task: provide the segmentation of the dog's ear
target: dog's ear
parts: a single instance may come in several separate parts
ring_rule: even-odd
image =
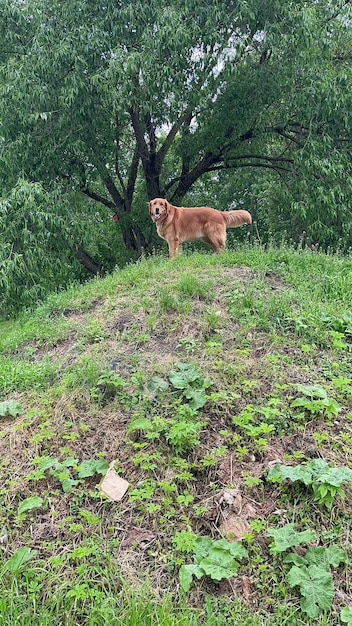
[[[167,215],[169,215],[171,206],[169,202],[165,199],[164,201],[164,205],[166,212]]]

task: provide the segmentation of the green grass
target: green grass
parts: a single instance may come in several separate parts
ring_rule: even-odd
[[[340,624],[340,611],[349,604],[348,561],[331,567],[332,600],[324,598],[314,619],[305,614],[299,586],[291,587],[286,553],[272,554],[268,532],[293,523],[296,533],[315,530],[315,546],[338,549],[350,560],[351,490],[350,483],[320,489],[318,501],[309,485],[291,481],[269,482],[266,475],[273,464],[308,467],[314,459],[322,459],[336,468],[352,468],[352,258],[309,251],[244,245],[221,256],[204,253],[184,254],[170,263],[161,255],[130,265],[112,275],[49,297],[37,310],[0,323],[0,401],[4,415],[0,419],[0,533],[2,552],[0,563],[0,624],[99,624],[222,625]],[[184,592],[179,577],[180,567],[194,564],[193,537],[240,540],[249,555],[240,562],[237,578],[232,572],[227,550],[217,554],[222,562],[202,565],[200,578],[194,577],[189,591]],[[110,502],[99,490],[100,475],[79,475],[83,462],[94,463],[111,461],[131,486],[121,502]],[[22,407],[21,414],[12,413],[12,399]],[[15,562],[20,548],[29,559]],[[299,547],[297,555],[303,557],[308,546]]]
[[[175,601],[175,597],[167,590],[162,590],[156,594],[151,585],[142,584],[138,589],[131,588],[126,582],[122,582],[115,588],[104,588],[99,591],[85,581],[83,577],[75,585],[67,589],[61,584],[61,594],[53,595],[50,591],[46,594],[45,603],[38,603],[37,594],[33,592],[33,582],[28,579],[20,586],[16,580],[7,588],[2,590],[0,602],[0,623],[4,626],[37,626],[54,626],[69,625],[78,623],[93,626],[102,626],[109,624],[116,626],[189,626],[224,626],[228,624],[246,624],[246,626],[260,626],[264,623],[279,626],[283,615],[282,607],[278,608],[277,617],[267,622],[265,614],[253,615],[236,599],[217,599],[210,596],[206,597],[202,608],[191,607],[184,601]],[[287,613],[287,618],[292,626],[300,624],[295,619],[295,608]],[[35,574],[38,580],[40,571]],[[320,621],[322,625],[328,622]]]

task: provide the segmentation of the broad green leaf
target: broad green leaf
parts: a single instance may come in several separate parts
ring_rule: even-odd
[[[201,373],[198,367],[192,364],[177,363],[178,370],[172,370],[169,375],[170,381],[176,389],[185,389],[188,385],[196,380],[201,377]]]
[[[342,609],[340,615],[341,621],[348,624],[348,626],[352,626],[352,606],[347,606]]]
[[[246,549],[244,548],[240,542],[231,542],[230,545],[230,554],[235,558],[240,558],[238,559],[246,558],[248,557],[248,553]]]
[[[128,431],[131,432],[138,430],[143,430],[148,431],[152,430],[153,426],[151,421],[149,419],[145,418],[138,418],[131,421],[128,427]]]
[[[19,514],[38,508],[42,507],[42,506],[44,502],[43,498],[42,498],[38,496],[33,496],[24,500],[19,504],[18,511]]]
[[[60,464],[65,467],[68,468],[77,466],[77,465],[79,461],[77,458],[72,457],[68,457],[68,458],[61,462]]]
[[[291,403],[292,408],[299,408],[301,407],[314,414],[320,413],[324,408],[324,405],[323,405],[321,400],[310,400],[306,398],[298,398]]]
[[[67,477],[60,479],[61,484],[64,492],[67,493],[71,493],[73,487],[77,485],[79,481],[68,477]]]
[[[308,385],[297,384],[296,386],[297,390],[304,394],[305,395],[314,398],[319,398],[323,399],[327,397],[327,393],[325,389],[322,387],[318,385],[314,385],[310,386]]]
[[[273,554],[283,552],[289,548],[314,541],[316,538],[316,532],[308,530],[300,532],[295,531],[292,522],[278,529],[270,528],[267,531],[269,536],[273,537],[274,541],[270,546],[270,549]]]
[[[331,398],[327,401],[326,409],[328,416],[336,416],[341,412],[342,408],[335,399]]]
[[[323,568],[329,571],[330,565],[336,568],[341,564],[339,563],[347,562],[347,555],[342,549],[334,545],[332,545],[326,548],[324,547],[310,547],[305,554],[305,558],[306,562],[310,565],[315,565],[321,568]]]
[[[325,472],[330,466],[331,465],[324,460],[325,459],[317,458],[319,459],[314,459],[310,461],[308,465],[311,470],[315,480]]]
[[[51,457],[36,457],[33,462],[37,464],[39,469],[42,471],[44,471],[55,466],[59,465],[59,461],[55,458]]]
[[[188,389],[185,394],[186,398],[191,400],[190,404],[193,409],[197,410],[205,405],[207,398],[206,393],[204,389]]]
[[[167,381],[166,381],[162,378],[158,376],[154,376],[148,381],[147,386],[147,388],[149,392],[153,393],[157,391],[163,391],[167,390],[169,386]]]
[[[25,546],[18,549],[14,555],[5,563],[5,569],[12,572],[17,572],[22,568],[24,564],[37,555],[37,551]]]
[[[98,473],[99,474],[105,475],[110,465],[103,459],[91,459],[89,460],[84,460],[78,467],[78,478],[81,479],[93,476]]]
[[[290,552],[283,556],[283,562],[286,563],[291,563],[297,566],[298,567],[303,567],[307,565],[305,558],[300,556],[294,552]]]
[[[109,467],[109,463],[104,459],[99,459],[96,461],[95,470],[96,468],[96,473],[104,476],[106,473]]]
[[[237,558],[241,559],[248,556],[248,552],[247,551],[240,542],[234,542],[228,541],[224,539],[220,539],[213,542],[213,547],[221,549],[229,552],[233,558]]]
[[[225,578],[237,575],[237,572],[239,565],[230,553],[219,548],[213,547],[209,552],[207,557],[201,560],[199,567],[204,570],[204,572],[214,580],[219,581]]]
[[[187,564],[181,566],[179,573],[180,583],[181,587],[185,592],[189,591],[192,581],[194,575],[199,579],[205,574],[202,570],[198,565],[194,564]]]
[[[0,417],[4,417],[9,416],[15,417],[23,413],[22,407],[18,402],[14,400],[12,400],[8,401],[0,402]]]
[[[208,536],[201,536],[196,539],[194,547],[195,559],[196,563],[199,563],[202,558],[205,558],[214,544],[213,540]]]
[[[326,497],[328,493],[328,486],[326,483],[324,483],[320,485],[319,484],[318,495],[321,500],[324,500]]]
[[[334,593],[334,589],[331,573],[322,568],[313,565],[308,567],[299,567],[293,566],[289,572],[287,578],[288,583],[291,587],[298,586],[303,597],[300,604],[303,611],[307,613],[312,618],[316,617],[321,610],[330,610]]]
[[[322,473],[316,477],[316,483],[323,483],[339,487],[345,482],[352,482],[352,469],[345,467],[340,468],[334,467],[328,467],[324,473]]]
[[[293,482],[298,481],[302,481],[306,485],[310,485],[312,481],[312,473],[311,469],[307,466],[301,465],[293,466],[289,466],[277,464],[271,469],[268,474],[268,480],[274,482],[278,482],[289,478]]]

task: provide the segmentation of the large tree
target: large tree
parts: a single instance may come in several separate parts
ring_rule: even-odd
[[[145,199],[164,195],[177,204],[208,175],[219,181],[231,171],[268,172],[261,180],[272,198],[287,187],[295,191],[284,197],[289,218],[296,220],[296,229],[306,226],[310,204],[314,199],[314,222],[341,228],[351,209],[351,29],[350,0],[246,0],[167,0],[106,0],[103,4],[92,0],[50,2],[46,0],[0,0],[0,47],[1,182],[3,190],[10,190],[19,177],[42,183],[47,190],[60,189],[65,194],[78,191],[96,204],[116,214],[125,245],[130,249],[149,248],[149,232],[143,221],[146,210]]]

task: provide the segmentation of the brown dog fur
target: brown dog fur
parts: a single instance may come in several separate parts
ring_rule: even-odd
[[[226,242],[226,228],[233,228],[252,223],[251,214],[245,210],[235,210],[222,212],[209,207],[202,207],[188,208],[172,206],[165,198],[155,198],[149,202],[149,213],[157,228],[158,235],[167,241],[169,249],[169,258],[172,259],[179,251],[183,242],[189,242],[198,239],[211,246],[215,254],[224,251]]]

